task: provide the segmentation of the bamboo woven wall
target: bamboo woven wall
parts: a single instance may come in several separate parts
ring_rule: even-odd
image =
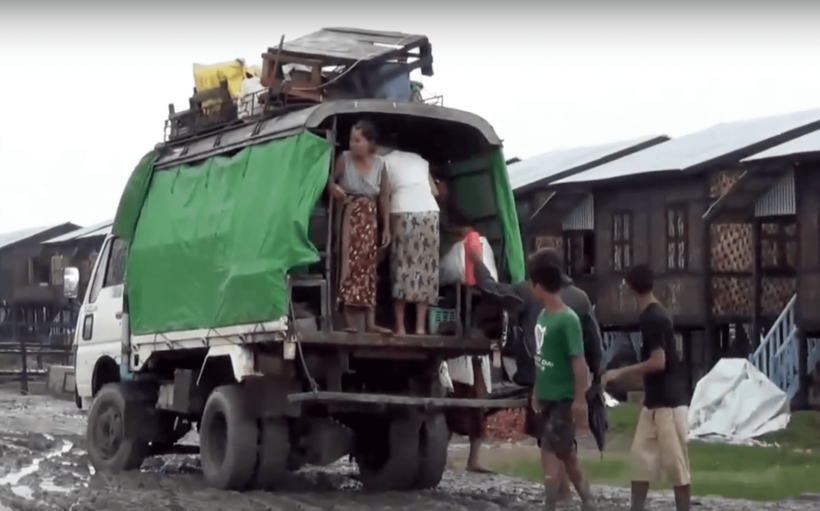
[[[754,268],[754,252],[752,240],[752,224],[712,224],[710,228],[711,242],[711,262],[712,270],[717,273],[731,273],[752,272]]]
[[[723,170],[712,175],[710,182],[710,199],[716,199],[722,197],[737,180],[743,171],[738,170]]]
[[[754,263],[754,253],[752,243],[752,226],[747,224],[714,224],[710,226],[711,242],[711,265],[713,270],[717,275],[712,279],[713,311],[714,315],[741,316],[749,316],[753,314],[754,306],[754,282],[752,277],[729,276],[721,277],[719,273],[744,273],[753,271]]]
[[[793,278],[770,278],[764,277],[761,284],[762,288],[761,293],[761,313],[764,315],[776,316],[780,314],[796,292],[797,286],[797,281]]]
[[[752,277],[716,277],[712,278],[713,308],[713,314],[720,316],[740,316],[749,317],[753,315],[754,307],[754,282]]]

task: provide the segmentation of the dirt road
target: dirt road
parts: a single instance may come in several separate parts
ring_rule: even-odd
[[[540,508],[541,490],[538,485],[502,476],[479,476],[449,470],[439,490],[430,492],[370,494],[361,492],[355,479],[356,467],[344,461],[322,469],[305,470],[299,473],[298,487],[287,493],[249,492],[240,494],[209,489],[204,484],[196,456],[170,456],[146,461],[140,472],[117,476],[94,474],[84,450],[85,417],[71,403],[42,396],[23,397],[0,389],[0,511],[103,510],[212,511],[228,509],[239,511],[318,511],[325,510],[346,511],[387,510],[396,511],[475,510],[520,510]],[[794,501],[764,505],[710,498],[697,500],[699,510],[779,509],[792,511],[817,510],[818,501]],[[596,488],[602,511],[628,510],[628,493],[622,489]],[[674,509],[670,495],[661,495],[652,502],[652,511]],[[460,466],[465,446],[455,442],[451,447],[453,461]],[[194,435],[186,441],[197,441]]]

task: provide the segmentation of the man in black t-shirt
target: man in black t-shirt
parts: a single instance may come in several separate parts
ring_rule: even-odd
[[[642,376],[644,385],[644,399],[631,451],[635,473],[632,484],[632,511],[643,511],[649,487],[650,481],[658,481],[660,474],[666,474],[667,479],[673,484],[677,511],[688,511],[690,499],[690,479],[687,440],[687,422],[688,400],[684,385],[683,367],[675,345],[673,326],[670,315],[654,296],[653,291],[654,278],[651,270],[643,264],[631,269],[626,278],[627,285],[637,296],[638,305],[641,311],[639,320],[642,337],[641,363],[607,372],[602,379],[603,386],[615,380]]]

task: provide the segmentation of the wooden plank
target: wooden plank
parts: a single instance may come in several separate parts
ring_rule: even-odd
[[[490,351],[493,341],[487,337],[476,338],[436,335],[421,335],[389,336],[372,333],[351,333],[338,331],[325,334],[317,333],[299,340],[305,344],[321,344],[351,346],[361,346],[387,348],[411,348],[446,349],[472,351]]]
[[[402,396],[382,394],[362,394],[338,392],[303,392],[305,393],[290,394],[287,399],[293,403],[307,402],[322,403],[351,403],[380,406],[385,405],[416,406],[428,408],[492,408],[501,409],[522,408],[528,405],[529,398],[509,399],[476,399],[442,398]]]

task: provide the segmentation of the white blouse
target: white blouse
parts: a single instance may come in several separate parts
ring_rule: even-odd
[[[391,189],[391,213],[416,213],[433,211],[438,212],[439,208],[431,188],[433,182],[429,172],[429,163],[418,154],[394,150],[383,156],[386,163],[386,169]]]

